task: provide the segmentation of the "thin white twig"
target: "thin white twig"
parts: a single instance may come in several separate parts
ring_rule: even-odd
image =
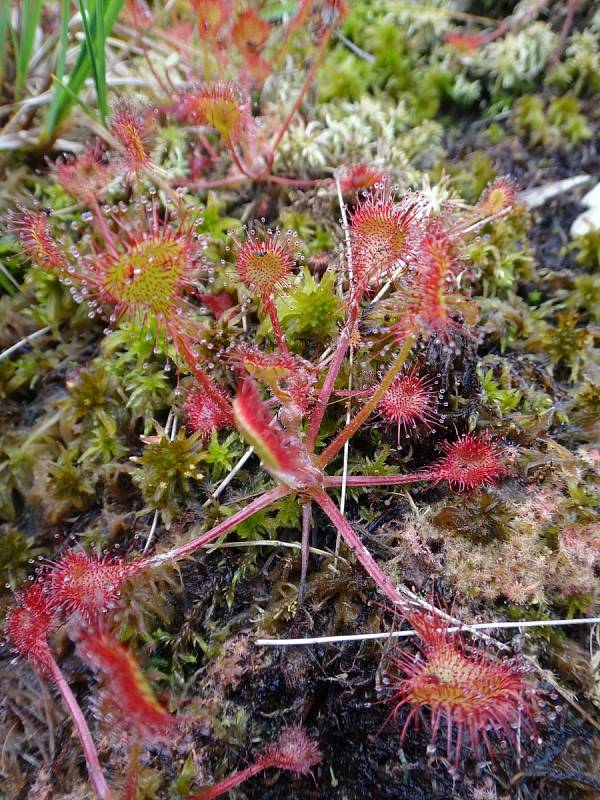
[[[276,639],[257,639],[254,643],[258,646],[269,646],[278,647],[319,644],[335,644],[349,642],[375,640],[394,638],[404,638],[419,634],[413,630],[404,630],[385,633],[374,633],[304,638]],[[595,624],[600,622],[600,618],[579,618],[573,619],[526,621],[509,622],[477,623],[467,627],[477,630],[490,630],[517,629],[539,627],[553,627],[573,625]],[[449,633],[466,631],[466,626],[451,626],[446,629]]]
[[[487,224],[498,220],[509,214],[513,210],[514,206],[511,205],[506,207],[495,213],[481,219],[480,219],[466,227],[462,228],[459,226],[450,232],[450,238],[452,239],[459,238],[464,235],[476,231]]]
[[[372,301],[372,305],[380,301],[387,292],[392,285],[394,281],[398,278],[404,269],[404,264],[400,267],[396,268],[391,277],[391,278],[386,281]]]
[[[319,363],[318,361],[319,366],[322,366],[326,361],[328,359],[333,356],[333,348],[329,345],[323,352],[319,358]]]
[[[219,496],[229,484],[252,455],[254,452],[254,447],[249,447],[223,480],[215,489],[202,506],[204,508],[210,505],[211,501]]]
[[[23,346],[45,334],[51,330],[50,326],[45,326],[45,327],[26,336],[5,350],[0,355],[0,362],[6,359]]]
[[[215,545],[207,550],[208,553],[225,548],[237,548],[261,546],[270,547],[282,547],[300,550],[302,545],[298,542],[288,542],[277,540],[255,540],[251,541],[242,541],[226,542]],[[334,555],[331,552],[317,548],[311,547],[309,549],[312,554],[330,558]],[[341,557],[341,560],[347,561]]]
[[[350,291],[353,291],[353,270],[352,245],[346,211],[346,207],[344,203],[340,181],[339,170],[336,170],[335,175],[336,188],[345,242],[345,254],[347,263]],[[345,512],[347,485],[349,450],[350,439],[344,443],[343,454],[343,466],[341,491],[339,508],[342,516]],[[346,427],[351,421],[351,401],[353,358],[353,347],[350,343],[349,356],[348,398],[346,416]],[[336,538],[334,567],[337,566],[337,561],[341,544],[341,536],[339,530]]]
[[[1,261],[0,263],[0,270],[11,283],[15,286],[17,290],[20,290],[20,286],[11,273],[4,265]]]
[[[154,513],[150,530],[142,552],[145,555],[151,544],[154,537],[160,516],[158,508]]]
[[[357,45],[340,32],[336,32],[336,37],[347,47],[359,57],[371,64],[375,64],[376,57],[372,54],[364,50]]]

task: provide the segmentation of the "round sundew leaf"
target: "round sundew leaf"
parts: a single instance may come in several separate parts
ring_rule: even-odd
[[[115,259],[109,264],[104,276],[104,288],[118,303],[145,308],[153,313],[166,315],[172,309],[180,283],[185,274],[187,262],[185,243],[156,237],[134,245]]]
[[[284,285],[294,266],[295,262],[290,240],[273,233],[262,240],[254,239],[249,239],[239,246],[237,260],[237,270],[243,282],[261,298],[266,298],[275,293]]]

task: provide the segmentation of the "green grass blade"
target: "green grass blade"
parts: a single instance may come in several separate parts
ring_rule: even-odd
[[[35,35],[41,18],[42,0],[23,0],[20,23],[21,29],[15,60],[16,75],[15,80],[15,100],[22,100],[34,45]]]
[[[0,288],[9,295],[15,295],[20,289],[19,285],[7,267],[0,260]]]
[[[94,47],[95,37],[93,37],[88,20],[88,14],[86,10],[84,0],[79,0],[79,6],[82,19],[82,23],[84,31],[85,40],[93,78],[97,90],[98,88],[98,76],[96,59],[96,55]]]
[[[103,124],[106,124],[106,120],[108,116],[108,99],[106,81],[105,44],[104,13],[105,15],[104,0],[96,0],[95,10],[96,14],[96,51],[97,73],[97,80],[96,87],[98,107]]]
[[[77,95],[71,90],[67,84],[59,80],[57,76],[52,76],[57,85],[67,94],[72,102],[72,105],[79,104],[86,115],[96,122],[99,122],[95,111],[89,106]]]
[[[6,62],[8,47],[8,36],[10,16],[10,0],[0,0],[0,91],[2,90],[5,76]]]
[[[65,73],[66,57],[69,41],[69,27],[70,5],[70,0],[61,0],[61,9],[60,30],[59,49],[56,68],[56,77],[61,83]]]
[[[51,141],[55,136],[59,125],[67,117],[77,98],[90,72],[91,66],[86,42],[82,42],[75,64],[66,83],[57,82],[55,93],[51,103],[46,123],[44,138],[46,142]],[[104,0],[104,43],[111,32],[125,0]],[[96,34],[96,19],[95,14],[90,25],[90,32],[94,38]],[[65,91],[68,86],[69,92]]]

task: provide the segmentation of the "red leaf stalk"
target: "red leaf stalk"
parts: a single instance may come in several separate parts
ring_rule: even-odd
[[[173,344],[186,363],[192,374],[217,408],[220,410],[224,424],[233,425],[233,415],[230,403],[226,398],[221,390],[203,369],[198,365],[198,357],[193,349],[190,337],[183,333],[175,331],[173,335]]]
[[[141,570],[150,569],[161,566],[166,563],[187,557],[203,547],[215,541],[220,537],[259,511],[269,506],[290,493],[289,489],[283,486],[279,486],[264,493],[239,511],[232,515],[216,526],[187,543],[166,552],[148,557],[135,562]]]
[[[370,398],[355,415],[350,422],[325,449],[316,460],[316,465],[322,469],[334,458],[344,445],[358,430],[378,405],[386,391],[390,387],[402,368],[411,351],[415,337],[410,333],[405,339],[402,348],[396,356],[380,384]]]
[[[377,486],[391,486],[407,484],[422,481],[433,480],[424,473],[417,472],[398,475],[370,476],[350,475],[346,477],[345,484],[348,486],[360,487]],[[342,476],[326,476],[324,480],[324,486],[327,488],[337,488],[342,486],[343,480]]]
[[[76,731],[81,743],[96,800],[110,800],[110,792],[101,769],[96,749],[83,713],[76,699],[52,654],[48,641],[49,634],[55,624],[56,616],[52,600],[47,594],[43,585],[39,582],[34,584],[17,598],[17,603],[9,612],[6,625],[6,633],[20,656],[28,659],[42,676],[51,678],[57,687],[71,716]]]
[[[309,493],[329,518],[340,534],[346,544],[354,554],[367,573],[383,593],[396,605],[406,606],[406,601],[398,591],[391,580],[383,571],[375,561],[350,524],[342,514],[337,506],[323,490],[313,490]]]
[[[247,780],[263,771],[265,768],[260,758],[257,762],[244,769],[237,772],[220,781],[215,785],[185,799],[187,800],[211,800],[229,792]]]
[[[270,159],[271,163],[282,139],[289,127],[305,96],[313,82],[317,71],[321,65],[326,53],[329,40],[335,27],[329,26],[323,35],[314,61],[306,76],[305,80],[291,109],[272,142]]]
[[[74,695],[66,681],[56,661],[51,657],[49,664],[50,673],[69,711],[83,750],[92,787],[97,800],[110,800],[111,794],[101,769],[96,748],[83,713]]]
[[[255,763],[193,796],[185,800],[212,800],[224,794],[260,772],[270,768],[287,770],[297,775],[310,775],[312,768],[321,762],[322,758],[316,743],[309,738],[301,726],[290,726],[283,729],[278,741],[267,746],[259,756]]]
[[[318,395],[308,428],[306,439],[307,448],[313,451],[319,430],[327,408],[327,404],[333,390],[344,360],[360,310],[359,303],[354,303],[351,308],[349,317],[340,335],[336,349],[323,385]]]

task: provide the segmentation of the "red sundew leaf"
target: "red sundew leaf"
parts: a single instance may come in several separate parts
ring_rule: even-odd
[[[150,151],[151,143],[154,131],[154,116],[149,108],[139,109],[126,98],[121,98],[114,104],[110,124],[110,129],[120,145],[123,160],[128,172],[138,174],[151,166]]]
[[[77,649],[80,657],[102,676],[106,698],[126,730],[144,739],[154,742],[164,741],[168,737],[172,737],[177,730],[178,720],[164,709],[156,699],[153,691],[132,654],[109,634],[97,630],[81,631]]]
[[[432,220],[429,224],[427,231],[420,243],[413,278],[413,294],[411,301],[413,316],[425,331],[444,339],[452,328],[458,328],[458,323],[451,318],[448,301],[452,291],[452,283],[460,269],[459,254],[456,245],[438,220]]]
[[[110,793],[100,766],[96,749],[84,716],[76,699],[53,656],[47,638],[57,623],[56,606],[55,601],[42,582],[38,581],[25,591],[17,596],[17,603],[8,613],[6,625],[6,634],[21,657],[27,658],[44,678],[52,681],[57,687],[70,714],[84,753],[95,798],[108,800]]]
[[[471,35],[458,32],[456,33],[446,33],[443,38],[445,42],[451,45],[458,50],[462,52],[472,52],[478,49],[485,43],[485,39],[480,36],[482,35],[473,34]]]
[[[322,761],[322,755],[316,742],[309,738],[303,727],[299,725],[293,725],[282,729],[277,742],[266,746],[260,759],[266,766],[290,771],[298,775],[310,775],[312,769]]]
[[[322,474],[314,465],[304,445],[299,438],[286,432],[270,412],[261,397],[256,384],[251,378],[245,378],[241,383],[237,396],[233,402],[234,416],[237,427],[248,443],[254,447],[268,472],[280,483],[297,491],[322,485]]]
[[[507,460],[508,453],[497,443],[486,434],[479,436],[471,434],[466,434],[455,442],[442,444],[446,455],[424,471],[435,482],[447,481],[451,487],[461,490],[470,490],[490,484],[508,473]]]
[[[178,117],[182,116],[193,123],[208,125],[219,131],[224,138],[229,139],[240,134],[243,130],[244,114],[242,99],[232,83],[216,82],[196,85],[182,94],[177,110]]]
[[[495,216],[506,210],[510,209],[516,203],[516,190],[514,182],[508,176],[500,176],[492,181],[486,188],[482,194],[475,208],[477,215],[482,218]]]
[[[231,425],[231,417],[223,411],[223,407],[216,402],[200,387],[195,387],[190,392],[184,404],[183,408],[186,414],[189,428],[196,432],[200,432],[203,438],[209,438],[213,430],[218,431]],[[228,402],[225,394],[221,393],[224,400]]]
[[[409,194],[399,202],[386,193],[385,187],[377,187],[366,194],[350,214],[350,229],[352,240],[354,278],[360,286],[366,286],[372,280],[378,280],[385,271],[391,275],[398,262],[408,262],[413,258],[420,235],[418,222],[423,212],[423,197],[417,193]]]
[[[205,294],[199,293],[196,295],[201,302],[207,307],[216,319],[220,319],[225,313],[237,304],[233,297],[227,292],[224,291],[213,294]]]
[[[250,235],[246,241],[238,244],[236,267],[240,278],[248,288],[255,292],[262,299],[266,301],[273,295],[279,292],[286,284],[295,265],[294,249],[298,246],[295,234],[282,234],[277,232],[260,239]]]
[[[220,36],[224,33],[232,13],[231,0],[192,0],[192,4],[197,16],[197,20],[198,32],[201,39],[209,45],[214,48],[218,41]]]
[[[256,347],[247,346],[235,349],[232,354],[250,375],[269,387],[276,397],[284,403],[291,400],[298,408],[305,415],[314,399],[312,389],[316,379],[316,370],[311,364],[300,357],[289,353],[264,353]]]
[[[8,612],[5,631],[7,636],[20,656],[28,659],[40,673],[46,674],[52,657],[48,641],[48,637],[56,621],[56,611],[42,583],[37,582],[23,592],[17,595],[16,604]]]
[[[458,766],[464,744],[468,744],[472,750],[481,753],[484,749],[492,759],[494,754],[489,737],[491,733],[516,745],[519,727],[528,732],[534,732],[533,716],[537,709],[535,691],[526,679],[525,669],[515,660],[496,657],[480,648],[466,646],[461,635],[448,633],[448,623],[428,612],[416,611],[408,614],[408,621],[420,636],[420,652],[398,651],[389,659],[399,673],[390,679],[392,715],[395,720],[402,708],[408,706],[409,712],[401,732],[401,741],[405,738],[418,713],[423,710],[429,711],[432,729],[432,745],[434,746],[441,729],[445,728],[448,760]]]
[[[269,23],[261,18],[253,9],[248,8],[239,14],[231,30],[231,37],[233,42],[245,59],[249,60],[254,56],[260,53],[264,47],[271,31],[271,27]]]
[[[174,331],[184,332],[187,325],[192,325],[193,309],[184,294],[194,289],[194,282],[203,264],[203,241],[197,236],[194,218],[176,220],[173,224],[167,217],[159,218],[156,204],[149,210],[145,208],[130,219],[127,214],[117,218],[118,230],[114,237],[115,247],[83,257],[81,279],[89,295],[101,305],[112,305],[111,323],[126,318],[137,324],[145,325],[151,316],[166,333]]]
[[[48,219],[48,214],[42,211],[21,209],[17,214],[10,215],[11,227],[18,239],[23,249],[34,264],[39,268],[48,272],[60,275],[69,271],[69,263],[65,253],[58,244],[51,229]]]
[[[401,428],[406,436],[415,427],[417,423],[421,423],[426,429],[439,422],[440,417],[437,413],[437,394],[434,388],[435,381],[418,376],[417,367],[413,367],[396,379],[384,394],[378,406],[378,410],[386,421],[397,423],[399,440]]]
[[[119,596],[122,585],[138,571],[135,562],[128,564],[120,559],[98,558],[80,552],[72,551],[63,555],[61,559],[53,564],[49,571],[45,583],[54,602],[69,613],[77,614],[88,622],[94,622],[113,605]]]
[[[383,183],[386,179],[385,173],[380,169],[363,164],[357,164],[347,167],[344,171],[340,180],[340,185],[341,189],[344,194],[354,191],[365,190],[373,188],[376,183]]]

